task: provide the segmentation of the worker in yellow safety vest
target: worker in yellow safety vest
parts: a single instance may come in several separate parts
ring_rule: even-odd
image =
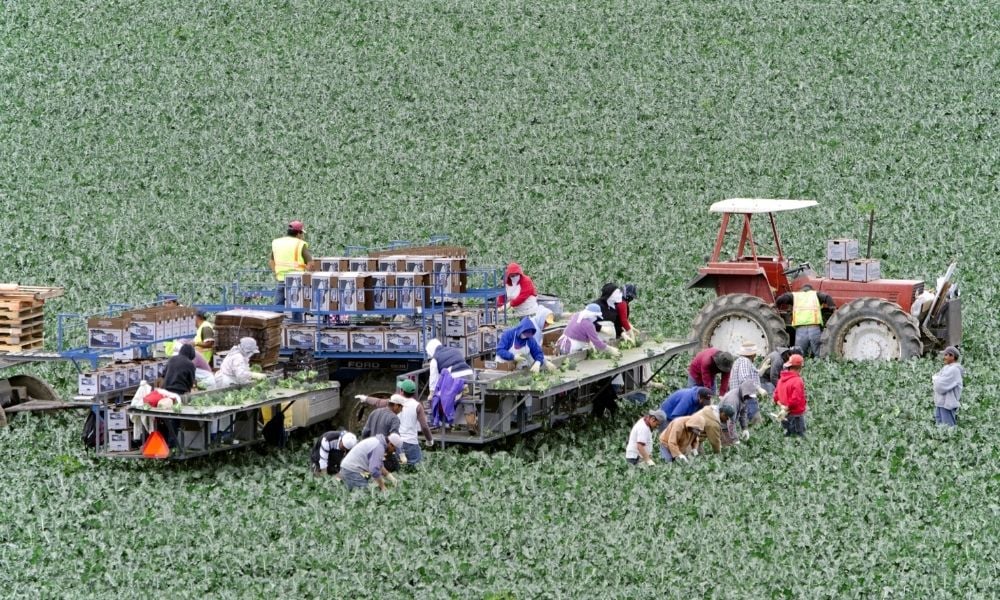
[[[775,299],[776,306],[792,304],[792,326],[795,330],[794,344],[800,347],[805,356],[815,356],[819,353],[821,330],[823,323],[822,308],[836,309],[833,298],[826,293],[814,291],[811,285],[802,286],[801,291],[782,294]]]
[[[196,314],[195,320],[197,328],[194,340],[194,346],[196,350],[204,359],[211,366],[214,353],[214,346],[215,342],[214,335],[214,329],[212,323],[207,320],[207,314],[203,311],[199,310]]]
[[[285,275],[289,272],[307,270],[309,263],[312,259],[308,249],[308,245],[304,240],[304,227],[301,221],[296,220],[289,223],[286,235],[273,240],[271,244],[271,254],[269,260],[269,266],[274,273],[278,283],[275,298],[275,305],[285,305]]]

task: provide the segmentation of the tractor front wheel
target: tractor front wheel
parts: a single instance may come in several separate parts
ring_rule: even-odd
[[[699,342],[702,347],[713,347],[736,354],[744,341],[753,342],[763,354],[769,352],[780,346],[788,346],[788,336],[784,321],[775,309],[758,297],[747,294],[731,294],[717,297],[700,311],[693,321],[691,336]]]
[[[365,373],[341,389],[341,407],[337,419],[346,430],[360,434],[369,414],[374,410],[370,405],[357,399],[356,395],[362,394],[379,398],[387,398],[396,391],[396,373],[386,370],[375,370]]]
[[[904,360],[922,355],[923,349],[918,325],[914,318],[901,309],[897,304],[877,298],[860,298],[840,307],[830,318],[822,335],[819,355],[823,357],[833,356],[849,360]]]

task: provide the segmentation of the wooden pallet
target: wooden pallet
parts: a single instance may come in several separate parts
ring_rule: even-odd
[[[44,328],[44,320],[40,317],[33,319],[29,319],[22,322],[13,323],[8,321],[0,320],[0,336],[5,335],[15,335],[33,331],[42,331]]]
[[[0,285],[0,301],[12,298],[17,299],[27,299],[43,301],[47,299],[55,298],[63,295],[63,288],[34,286],[24,286],[13,283],[4,283]]]
[[[0,322],[17,320],[20,321],[37,317],[43,316],[45,307],[41,304],[34,304],[23,306],[19,306],[15,303],[7,303],[0,300]]]
[[[43,347],[43,339],[37,339],[21,343],[11,344],[7,344],[3,343],[5,338],[0,337],[0,352],[21,352],[26,350],[39,349]]]

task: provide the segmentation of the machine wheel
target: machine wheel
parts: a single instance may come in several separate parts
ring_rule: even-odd
[[[759,298],[748,294],[730,294],[718,297],[704,307],[694,319],[691,334],[703,347],[713,347],[733,353],[738,351],[743,341],[754,342],[762,352],[771,352],[775,347],[788,345],[788,334],[785,327],[785,322],[774,308]]]
[[[849,360],[904,360],[922,355],[923,349],[918,322],[896,304],[879,298],[859,298],[839,308],[830,319],[821,337],[820,357],[834,356]]]
[[[368,372],[346,385],[341,392],[342,406],[337,418],[338,422],[348,431],[360,433],[372,409],[370,405],[359,400],[355,396],[361,394],[383,398],[387,398],[395,392],[396,382],[396,374],[388,370],[377,370]]]

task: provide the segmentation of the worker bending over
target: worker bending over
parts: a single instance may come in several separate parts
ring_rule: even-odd
[[[795,338],[794,343],[802,349],[804,356],[813,357],[818,355],[820,347],[821,328],[823,324],[822,308],[835,309],[834,299],[826,293],[814,291],[811,285],[802,286],[801,291],[781,294],[774,300],[777,306],[783,306],[792,305],[792,320],[791,324],[795,331]]]
[[[618,348],[609,345],[598,335],[597,324],[602,318],[601,308],[596,303],[590,303],[582,310],[570,316],[566,327],[563,333],[556,343],[559,353],[565,355],[585,349],[593,349],[597,351],[607,351],[616,356],[620,354]]]
[[[659,428],[660,424],[667,420],[662,410],[656,409],[650,411],[636,422],[630,432],[626,448],[626,462],[631,465],[641,464],[647,466],[655,464],[651,457],[650,452],[652,445],[652,430]]]
[[[218,388],[228,387],[234,385],[244,385],[266,377],[263,373],[256,373],[251,370],[249,362],[251,357],[260,352],[255,338],[249,337],[243,337],[237,346],[233,347],[227,354],[216,376],[216,384]]]
[[[503,332],[498,342],[496,352],[497,357],[500,362],[513,362],[519,367],[522,363],[527,362],[529,358],[533,361],[530,368],[533,373],[538,373],[542,366],[551,371],[557,370],[551,362],[547,361],[541,347],[534,338],[536,327],[530,318],[524,317],[519,324]]]
[[[346,455],[357,443],[357,437],[351,432],[337,430],[324,433],[313,445],[310,456],[313,473],[317,475],[325,474],[332,475],[338,475],[342,460]]]
[[[367,488],[369,484],[369,477],[375,480],[382,492],[386,489],[385,480],[387,479],[392,483],[396,483],[396,478],[384,467],[384,460],[386,456],[395,454],[402,445],[400,435],[395,433],[388,436],[378,435],[364,439],[356,444],[347,454],[341,463],[340,476],[346,484],[349,490]]]

